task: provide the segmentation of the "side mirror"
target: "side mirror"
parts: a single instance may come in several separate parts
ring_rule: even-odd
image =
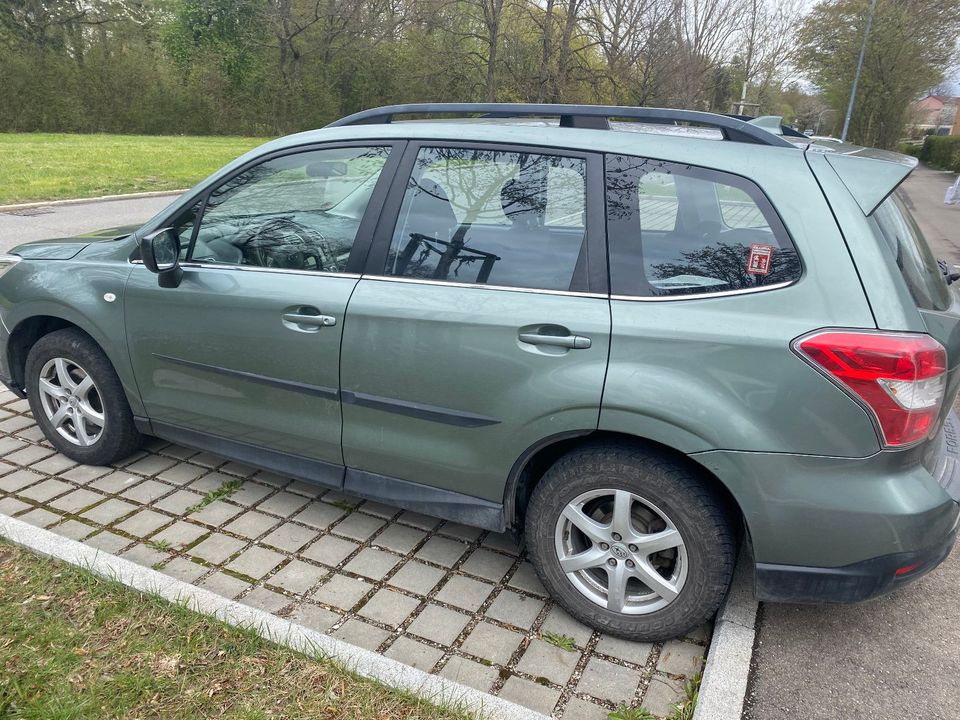
[[[152,272],[158,274],[158,282],[161,287],[169,288],[178,287],[182,278],[182,270],[179,265],[180,245],[176,232],[171,228],[163,228],[143,237],[140,241],[140,254],[145,267]]]

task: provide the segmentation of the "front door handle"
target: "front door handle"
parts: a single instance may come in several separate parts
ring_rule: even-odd
[[[518,337],[521,342],[536,345],[546,345],[560,347],[570,349],[586,349],[590,348],[592,344],[592,340],[588,337],[576,335],[569,335],[561,336],[540,334],[538,333],[521,332]]]
[[[336,317],[322,314],[319,309],[309,306],[300,306],[286,309],[281,316],[283,325],[289,329],[304,332],[318,332],[321,328],[336,326]]]

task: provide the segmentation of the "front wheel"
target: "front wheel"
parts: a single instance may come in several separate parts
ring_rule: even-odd
[[[67,457],[84,464],[107,465],[128,456],[139,446],[141,438],[136,428],[119,378],[103,351],[90,337],[78,329],[70,328],[48,334],[38,340],[28,354],[25,371],[26,390],[33,415],[48,440]]]
[[[734,566],[735,538],[726,516],[724,504],[686,465],[655,451],[616,445],[597,445],[574,450],[556,462],[537,485],[526,513],[526,538],[531,557],[544,584],[559,604],[580,621],[611,634],[634,640],[659,641],[687,633],[714,615],[728,590]]]

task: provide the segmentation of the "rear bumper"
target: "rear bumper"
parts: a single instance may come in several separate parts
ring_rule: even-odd
[[[756,593],[760,600],[799,602],[850,602],[872,598],[917,578],[936,567],[951,552],[960,524],[960,420],[951,412],[936,440],[906,451],[882,452],[866,458],[845,458],[717,451],[691,455],[725,482],[743,513],[756,561]]]
[[[937,545],[920,551],[893,554],[875,558],[841,567],[830,568],[810,567],[757,563],[755,571],[755,593],[758,600],[774,602],[807,603],[835,602],[844,603],[864,601],[886,593],[917,579],[936,567],[950,554],[956,540],[956,529]]]

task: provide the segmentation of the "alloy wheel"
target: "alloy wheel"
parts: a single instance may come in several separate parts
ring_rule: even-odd
[[[664,608],[678,597],[686,581],[688,564],[684,541],[676,527],[663,511],[639,495],[626,490],[600,489],[582,493],[566,506],[556,524],[555,545],[560,567],[577,590],[594,603],[613,612],[631,615],[647,614]]]
[[[71,443],[83,447],[91,446],[99,440],[103,432],[105,417],[101,394],[89,373],[74,361],[57,356],[43,364],[39,377],[39,398],[46,417],[56,431]]]

